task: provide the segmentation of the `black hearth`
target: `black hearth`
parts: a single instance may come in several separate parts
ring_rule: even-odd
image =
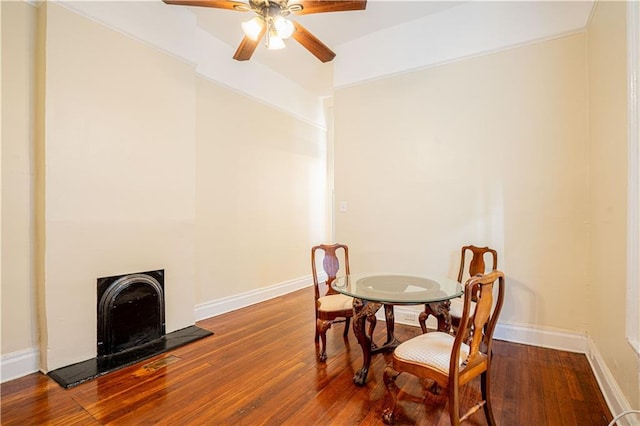
[[[65,388],[70,388],[94,378],[127,366],[213,334],[213,333],[195,326],[191,326],[165,335],[164,269],[116,276],[99,278],[97,296],[97,357],[92,359],[51,371],[48,375]]]

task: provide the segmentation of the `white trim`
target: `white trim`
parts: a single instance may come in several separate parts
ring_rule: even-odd
[[[540,347],[579,353],[587,353],[587,337],[585,333],[578,333],[566,330],[561,330],[544,328],[540,328],[530,325],[524,325],[502,324],[498,323],[494,336],[497,340],[502,340],[514,343],[518,343]],[[421,307],[407,306],[395,306],[394,311],[395,323],[413,326],[418,326],[417,316],[421,311]],[[384,312],[381,308],[375,315],[380,320],[385,321]],[[427,322],[427,327],[434,328],[436,325],[434,318],[430,317]]]
[[[212,317],[229,312],[255,304],[313,285],[312,276],[307,276],[274,285],[210,301],[195,306],[195,316],[197,321]],[[311,299],[310,306],[313,306]]]
[[[632,408],[626,399],[616,380],[603,359],[597,348],[592,340],[588,337],[587,341],[588,349],[587,358],[589,362],[600,389],[610,410],[613,414],[625,412]],[[620,426],[631,425],[632,418],[619,419],[616,424]]]
[[[640,218],[640,123],[640,101],[639,97],[640,71],[640,3],[631,0],[627,5],[627,40],[628,92],[628,173],[627,246],[627,266],[626,331],[627,340],[638,355],[640,355]]]
[[[525,325],[503,324],[498,323],[494,334],[494,338],[500,340],[559,350],[581,353],[587,353],[587,334],[566,330],[537,327],[532,325]]]
[[[167,8],[165,4],[161,2],[80,1],[54,0],[52,2],[85,18],[126,36],[166,53],[189,64],[195,64],[197,60],[195,41],[195,31],[197,27],[197,18],[192,12],[184,8]]]
[[[585,354],[608,407],[612,413],[620,413],[631,410],[631,406],[592,340],[586,334],[563,330],[540,328],[528,325],[499,324],[495,328],[494,339],[515,343]],[[410,321],[404,320],[420,311],[416,307],[396,306],[394,310],[396,323],[408,325],[417,326],[417,321]],[[619,419],[616,424],[620,426],[631,426],[636,418],[628,417]],[[380,310],[376,315],[380,320],[384,320],[384,314],[380,315]],[[435,327],[435,322],[431,325],[428,321],[428,326]]]
[[[326,122],[320,97],[298,85],[282,75],[256,61],[241,62],[233,60],[220,61],[220,58],[229,58],[233,56],[234,49],[216,38],[198,26],[195,31],[196,57],[196,72],[201,76],[219,83],[238,92],[245,94],[268,105],[322,129],[326,131]]]
[[[39,361],[40,353],[38,348],[30,348],[6,354],[0,357],[0,381],[1,383],[27,375],[39,371]]]
[[[587,358],[608,406],[612,413],[619,413],[632,409],[629,404],[592,340],[584,334],[561,330],[537,328],[525,325],[498,324],[494,336],[498,340],[587,354]],[[274,298],[312,285],[312,278],[308,276],[271,286],[197,305],[195,309],[196,320],[205,319]],[[39,350],[33,348],[4,355],[0,358],[1,378],[2,382],[21,377],[38,371]],[[403,320],[420,312],[420,308],[416,306],[395,306],[396,323],[417,326],[417,322]],[[619,419],[618,425],[632,425],[625,419]]]
[[[195,317],[197,321],[235,310],[268,300],[310,286],[313,282],[311,276],[307,276],[270,286],[200,304],[195,306]],[[0,357],[0,382],[2,383],[40,371],[39,364],[39,351],[36,347],[5,354]]]
[[[568,2],[462,2],[457,6],[335,46],[338,55],[333,65],[334,89],[392,76],[524,45],[543,41],[583,31],[592,11],[593,0]],[[226,44],[199,27],[195,14],[186,8],[170,7],[159,1],[96,1],[52,0],[56,3],[84,17],[160,50],[196,67],[198,74],[272,105],[296,118],[300,118],[321,128],[327,128],[319,95],[312,89],[303,88],[286,76],[254,61],[243,63],[229,60],[235,48]],[[398,49],[397,47],[416,40],[427,40],[417,49]],[[450,28],[464,28],[452,35]]]
[[[321,129],[326,129],[326,125],[320,97],[256,61],[246,62],[231,61],[234,49],[208,33],[198,26],[196,16],[192,11],[179,7],[167,7],[165,3],[152,1],[132,2],[104,1],[84,1],[52,0],[57,4],[85,18],[167,54],[194,67],[196,74],[215,81],[226,87],[247,95],[298,119],[302,120]],[[229,59],[221,62],[220,57]]]
[[[585,25],[590,16],[594,1],[586,1],[482,2],[470,1],[406,23],[377,31],[335,47],[337,55],[334,61],[334,88],[339,89],[436,65],[487,54],[584,31]],[[409,43],[418,44],[417,49],[399,48]],[[458,29],[453,34],[451,28]]]
[[[499,323],[496,328],[494,335],[494,339],[553,349],[586,354],[588,350],[587,343],[587,335],[584,333],[580,333],[567,330],[544,328],[537,327],[529,324],[524,325],[505,324]],[[413,326],[418,326],[417,316],[421,311],[421,307],[415,306],[395,306],[394,311],[395,323]],[[435,320],[430,316],[427,322],[427,326],[432,328],[436,326]],[[384,320],[384,313],[382,309],[376,313],[376,317],[380,320]]]

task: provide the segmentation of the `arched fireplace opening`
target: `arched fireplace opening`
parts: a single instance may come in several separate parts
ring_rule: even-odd
[[[97,357],[51,371],[47,374],[66,389],[92,379],[203,338],[212,335],[211,331],[193,325],[165,334],[165,270],[156,270],[101,278],[97,278]]]
[[[98,357],[106,357],[137,348],[161,338],[165,332],[164,270],[153,271],[102,278],[98,278],[97,330],[97,351]]]

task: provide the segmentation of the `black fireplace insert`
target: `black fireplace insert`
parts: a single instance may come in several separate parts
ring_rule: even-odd
[[[192,325],[165,335],[165,295],[164,291],[165,279],[164,270],[155,270],[100,278],[97,279],[97,357],[51,371],[48,375],[66,389],[114,371],[211,335],[214,333]]]
[[[164,270],[151,271],[103,278],[98,278],[97,329],[97,351],[98,357],[111,356],[137,347],[146,344],[162,337],[165,332]]]

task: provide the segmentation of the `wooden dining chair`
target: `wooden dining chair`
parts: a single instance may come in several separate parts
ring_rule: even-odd
[[[464,279],[480,274],[485,274],[487,261],[491,261],[492,266],[490,271],[498,268],[498,258],[497,251],[488,247],[479,247],[472,245],[462,247],[461,252],[460,263],[457,281],[462,283]],[[463,298],[457,298],[451,300],[449,311],[451,319],[451,328],[454,333],[458,328],[462,314]],[[441,313],[433,311],[427,303],[424,311],[419,316],[419,323],[423,333],[427,332],[426,322],[429,315],[435,316],[438,321],[438,330],[444,330],[445,321]],[[472,258],[468,261],[469,258],[468,254]]]
[[[336,322],[345,322],[343,334],[344,338],[348,336],[350,321],[353,316],[353,298],[339,293],[332,288],[331,284],[335,279],[339,272],[343,275],[350,275],[348,245],[337,244],[321,244],[311,248],[311,260],[314,285],[316,327],[315,338],[316,346],[321,339],[321,345],[318,354],[319,361],[325,361],[327,357],[326,352],[326,331]],[[322,262],[323,271],[326,275],[326,281],[321,281],[317,269],[317,257],[321,252],[325,253]],[[372,335],[376,320],[375,315],[367,318],[370,323],[370,332]],[[341,270],[339,256],[343,259],[343,268]]]
[[[386,367],[383,377],[390,403],[383,411],[383,421],[387,424],[394,424],[399,389],[396,383],[397,377],[403,372],[407,372],[421,379],[432,380],[436,386],[427,389],[431,391],[447,390],[450,424],[456,426],[483,407],[487,421],[491,426],[496,424],[492,410],[490,396],[490,377],[493,333],[503,304],[505,287],[503,272],[495,270],[485,275],[477,275],[466,282],[460,326],[456,335],[438,331],[421,334],[402,343],[394,350],[391,364]],[[464,415],[460,417],[460,388],[478,376],[481,378],[481,390],[482,400],[466,411]],[[497,280],[497,299],[494,301],[494,288]],[[473,299],[477,300],[475,309],[471,308]]]

